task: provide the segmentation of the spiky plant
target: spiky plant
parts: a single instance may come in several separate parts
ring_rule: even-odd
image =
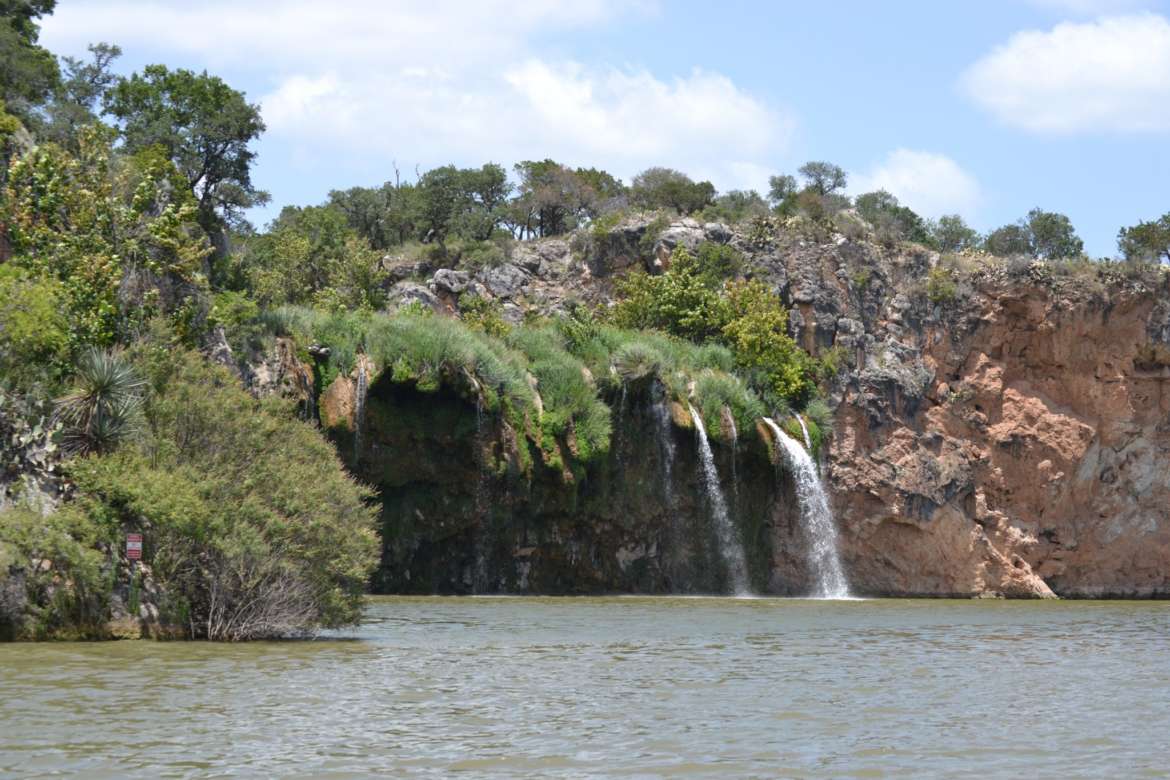
[[[77,365],[74,388],[56,401],[56,416],[62,425],[62,449],[69,454],[108,453],[135,433],[139,424],[144,383],[120,353],[92,348],[81,357]]]

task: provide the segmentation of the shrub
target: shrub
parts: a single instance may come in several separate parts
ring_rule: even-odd
[[[498,300],[490,300],[481,296],[464,294],[460,296],[459,302],[460,314],[463,321],[470,328],[496,338],[506,338],[511,330],[511,325],[503,319],[503,306]]]
[[[28,508],[12,507],[0,512],[0,638],[16,639],[81,638],[100,635],[100,625],[104,620],[112,583],[102,572],[103,556],[95,547],[98,541],[113,542],[86,515],[68,507],[47,516]]]
[[[926,291],[928,299],[933,303],[939,304],[951,302],[956,298],[958,289],[953,274],[950,270],[937,265],[929,271],[926,283]]]
[[[726,303],[718,287],[718,281],[702,271],[695,257],[680,245],[672,253],[672,265],[668,272],[658,276],[652,276],[642,273],[631,274],[619,283],[619,290],[625,297],[613,310],[613,321],[621,327],[639,329],[654,328],[697,342],[718,337],[727,319]]]
[[[728,289],[730,316],[721,332],[735,355],[737,364],[745,370],[759,372],[769,391],[779,397],[799,401],[808,397],[814,390],[811,360],[787,333],[787,315],[778,298],[758,280],[730,285]]]
[[[63,427],[63,449],[71,454],[108,453],[137,432],[142,401],[143,382],[120,354],[91,348],[79,361],[73,389],[57,401],[57,417]]]
[[[373,496],[345,475],[334,449],[309,425],[296,420],[286,402],[253,400],[222,368],[208,365],[196,353],[141,346],[136,362],[151,387],[144,409],[146,428],[142,442],[111,456],[82,458],[70,468],[80,496],[76,505],[107,537],[131,528],[144,532],[147,559],[166,596],[167,618],[181,621],[192,638],[238,640],[307,633],[317,627],[352,624],[359,618],[365,581],[378,556],[373,511],[365,503]]]
[[[63,307],[65,302],[62,284],[53,278],[38,278],[16,267],[5,264],[0,266],[0,377],[18,387],[26,387],[38,381],[54,381],[64,372],[69,362],[69,325]]]

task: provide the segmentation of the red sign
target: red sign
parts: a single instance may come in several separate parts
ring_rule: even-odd
[[[126,555],[129,560],[140,560],[142,557],[143,539],[141,534],[127,534],[126,541]]]

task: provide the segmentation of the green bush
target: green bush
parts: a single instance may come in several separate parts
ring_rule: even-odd
[[[952,272],[948,269],[937,266],[928,272],[926,283],[926,293],[929,300],[933,303],[939,304],[951,302],[956,298],[958,289]]]
[[[168,619],[181,620],[191,637],[236,640],[305,633],[317,628],[352,624],[359,619],[366,578],[376,562],[378,548],[370,493],[345,475],[335,451],[314,428],[295,419],[287,402],[259,402],[246,393],[224,369],[206,364],[198,354],[141,346],[136,352],[137,366],[148,379],[151,390],[145,405],[146,428],[140,442],[111,456],[83,458],[69,468],[79,494],[75,507],[109,538],[131,529],[144,533],[148,562],[167,597]]]
[[[113,583],[103,572],[104,557],[96,548],[98,541],[113,542],[113,538],[83,513],[68,507],[47,516],[30,509],[14,507],[0,512],[0,639],[88,638],[100,636]]]
[[[69,326],[64,309],[65,299],[62,284],[55,279],[37,277],[12,265],[2,264],[0,268],[0,380],[16,387],[27,387],[38,382],[54,382],[66,370],[69,360]]]

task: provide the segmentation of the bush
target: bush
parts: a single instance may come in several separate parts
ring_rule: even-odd
[[[698,342],[718,337],[727,319],[726,305],[718,286],[718,280],[703,272],[696,258],[680,245],[673,251],[671,269],[658,277],[640,273],[631,274],[619,283],[619,290],[625,298],[613,309],[613,321],[621,327],[639,329],[653,328]]]
[[[758,372],[770,393],[788,400],[800,402],[809,397],[815,389],[811,360],[787,333],[787,315],[778,298],[758,280],[729,285],[728,294],[731,315],[721,333],[730,346],[740,367],[750,372]]]
[[[953,274],[950,270],[937,266],[929,271],[926,283],[926,294],[930,301],[937,304],[948,303],[956,299],[958,290]]]
[[[27,387],[41,381],[51,382],[59,378],[69,364],[69,324],[63,310],[65,300],[62,284],[53,278],[38,278],[16,267],[0,264],[0,379],[18,387]]]
[[[95,547],[99,541],[112,542],[86,515],[68,507],[47,516],[27,508],[14,507],[0,512],[0,639],[88,638],[100,636],[108,604],[112,582],[102,571],[103,557]]]
[[[295,419],[286,402],[259,402],[242,390],[225,370],[206,364],[197,354],[142,346],[137,353],[137,364],[152,388],[145,405],[146,429],[141,443],[111,456],[80,459],[70,469],[80,495],[76,508],[107,536],[120,536],[124,530],[142,530],[146,544],[146,559],[166,596],[166,618],[182,624],[193,638],[239,640],[309,633],[315,628],[353,624],[359,619],[366,578],[376,562],[378,548],[370,492],[358,486],[345,473],[332,446],[312,427]]]

